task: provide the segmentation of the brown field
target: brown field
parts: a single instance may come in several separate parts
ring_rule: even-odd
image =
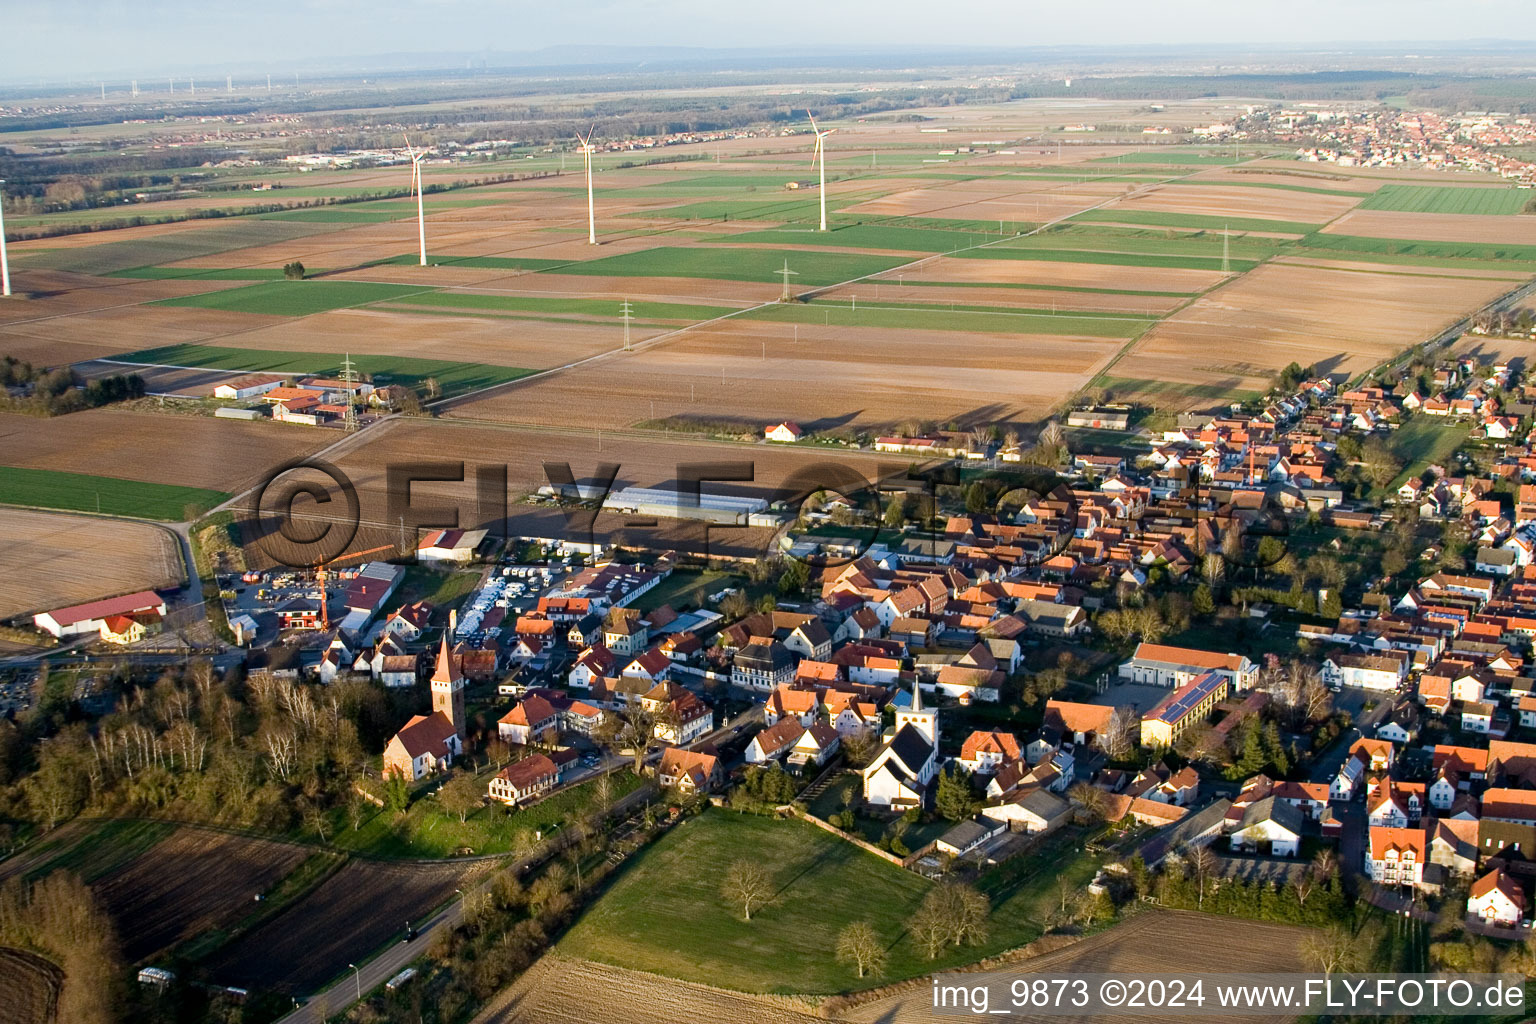
[[[911,283],[914,278],[925,279],[929,263],[906,274],[902,282],[891,276],[836,287],[821,293],[824,298],[845,300],[852,295],[868,300],[939,305],[946,303],[1038,310],[1077,310],[1109,313],[1166,314],[1187,300],[1183,297],[1106,293],[1102,294],[1035,288],[1024,288],[915,285]]]
[[[267,325],[283,322],[285,317],[174,307],[128,306],[51,317],[0,327],[0,355],[8,354],[44,365],[115,355],[146,348],[180,343],[213,342]]]
[[[1326,228],[1324,233],[1331,233],[1396,239],[1526,245],[1536,244],[1536,216],[1511,216],[1465,215],[1365,210],[1350,212]]]
[[[288,424],[226,420],[203,416],[162,414],[103,407],[47,419],[0,412],[0,434],[7,464],[22,468],[50,469],[239,492],[284,462],[303,456],[337,439],[334,432]]]
[[[0,305],[0,326],[31,323],[44,319],[100,310],[114,310],[140,303],[207,292],[235,286],[241,282],[188,280],[148,280],[100,277],[55,270],[18,268],[12,272],[16,296]]]
[[[1201,298],[1142,336],[1112,371],[1117,378],[1252,389],[1265,387],[1273,372],[1293,361],[1335,374],[1360,372],[1425,338],[1508,289],[1509,282],[1472,278],[1441,278],[1390,273],[1342,273],[1326,266],[1270,263]],[[1221,360],[1220,352],[1240,353],[1238,360]]]
[[[54,1018],[64,979],[60,967],[33,953],[9,947],[0,947],[0,1024],[49,1024]]]
[[[419,921],[450,896],[474,867],[471,863],[421,862],[384,863],[354,859],[322,884],[270,920],[222,948],[206,963],[212,976],[221,984],[291,993],[311,992],[403,931],[407,920]]]
[[[92,887],[119,928],[125,960],[133,964],[196,935],[232,926],[253,909],[255,895],[266,891],[315,851],[304,846],[184,826]]]
[[[1222,167],[1203,170],[1189,179],[1212,185],[1232,183],[1291,185],[1348,191],[1372,192],[1384,182],[1354,177],[1349,173],[1350,169],[1327,167],[1311,168],[1298,163],[1275,167],[1271,162],[1240,167]]]
[[[934,282],[1024,283],[1056,286],[1197,293],[1221,282],[1225,276],[1218,271],[1157,268],[1032,260],[963,258],[940,256],[899,274],[882,275],[878,279],[883,282],[903,277]]]
[[[1344,273],[1382,275],[1401,277],[1460,278],[1504,282],[1511,285],[1529,279],[1530,275],[1522,270],[1503,270],[1484,264],[1474,268],[1457,267],[1442,263],[1428,267],[1362,262],[1300,256],[1280,256],[1271,260],[1272,264],[1314,268]]]
[[[1057,219],[1102,203],[1128,191],[1124,182],[1054,182],[989,178],[921,187],[865,201],[846,208],[844,214],[940,217],[963,219],[1042,222]]]
[[[807,1009],[798,1009],[792,1000],[735,993],[588,961],[565,958],[547,954],[494,999],[474,1019],[474,1024],[676,1024],[679,1020],[707,1024],[811,1024],[825,1019]]]
[[[582,423],[614,429],[656,418],[723,415],[764,424],[788,417],[812,428],[887,425],[914,415],[986,423],[1035,419],[1079,386],[1123,346],[1124,340],[1050,335],[966,333],[799,325],[797,341],[791,324],[737,320],[689,332],[638,354],[619,355],[457,406],[453,414],[513,422],[562,424],[595,393],[604,398],[583,408]],[[986,373],[988,386],[978,392],[977,374]]]
[[[1352,196],[1331,196],[1285,190],[1232,186],[1183,184],[1163,186],[1152,184],[1109,206],[1108,210],[1146,211],[1271,219],[1316,223],[1327,222],[1349,210],[1360,201]]]
[[[1536,358],[1536,341],[1525,338],[1505,338],[1465,335],[1453,345],[1453,351],[1458,355],[1471,355],[1486,363],[1507,362],[1517,369],[1529,369]]]
[[[0,533],[7,541],[0,549],[0,619],[144,589],[178,586],[185,579],[178,545],[160,528],[132,522],[13,508],[0,508]]]
[[[540,369],[622,345],[622,326],[608,324],[440,315],[370,308],[331,311],[247,332],[226,342],[229,347],[290,352],[349,352],[354,355],[392,355]],[[634,326],[635,341],[663,332],[661,328]],[[207,342],[218,346],[226,343],[214,337]]]
[[[1106,931],[1060,949],[1011,964],[1001,970],[1024,975],[1047,971],[1053,974],[1095,973],[1123,975],[1169,972],[1168,950],[1178,950],[1178,970],[1189,972],[1297,972],[1305,969],[1298,947],[1307,930],[1295,927],[1182,912],[1146,911]],[[836,1018],[863,1024],[933,1024],[932,993],[925,983],[855,1007]],[[1032,1017],[1026,1014],[1011,1014],[1008,1020],[1102,1021],[1103,1015]],[[1167,1016],[1115,1013],[1115,1022],[1169,1020]],[[1212,1016],[1198,1018],[1203,1021],[1242,1021],[1256,1018]],[[1264,1020],[1291,1020],[1291,1016],[1269,1015]]]

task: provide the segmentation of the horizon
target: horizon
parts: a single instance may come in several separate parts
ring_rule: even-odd
[[[175,0],[138,8],[92,0],[68,0],[37,10],[6,0],[10,31],[0,45],[4,82],[86,82],[123,75],[327,73],[327,65],[344,65],[347,72],[440,71],[485,64],[488,70],[580,65],[583,52],[596,56],[592,64],[680,60],[706,65],[763,58],[787,68],[797,53],[811,55],[813,65],[832,56],[931,57],[933,64],[979,57],[1020,64],[1061,58],[1084,61],[1187,56],[1239,60],[1249,55],[1308,54],[1328,59],[1439,56],[1496,53],[1536,56],[1536,10],[1515,0],[1486,0],[1453,8],[1436,0],[1363,0],[1343,5],[1307,0],[1284,4],[1270,0],[1237,11],[1209,0],[1181,0],[1152,15],[1127,0],[1111,0],[1088,9],[1045,11],[1017,8],[990,0],[963,0],[939,21],[910,0],[878,6],[866,0],[836,4],[821,12],[816,41],[808,42],[804,24],[775,11],[721,10],[689,0],[649,7],[642,15],[609,3],[580,3],[532,15],[484,0],[432,0],[423,8],[391,0],[363,8],[352,0],[305,0],[254,20],[247,9],[222,10]],[[1449,42],[1443,35],[1475,24],[1483,31]],[[66,53],[40,45],[51,37],[71,40]],[[921,45],[911,44],[914,28],[921,28]],[[465,45],[492,39],[496,46]],[[712,50],[717,59],[694,60]]]

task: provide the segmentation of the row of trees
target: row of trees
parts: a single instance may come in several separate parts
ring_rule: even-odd
[[[58,965],[64,975],[54,1019],[78,1024],[109,1024],[122,1018],[118,1011],[124,999],[118,943],[113,923],[97,903],[90,889],[75,874],[59,871],[32,883],[14,875],[0,886],[0,944],[31,951]]]

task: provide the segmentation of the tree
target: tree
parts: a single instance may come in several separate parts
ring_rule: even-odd
[[[887,505],[883,519],[884,525],[891,529],[900,529],[905,521],[905,498],[903,494],[897,493],[892,495]]]
[[[302,280],[306,274],[306,269],[300,261],[295,260],[284,265],[282,269],[286,279],[291,280]]]
[[[721,892],[723,897],[734,904],[740,904],[745,921],[750,922],[752,908],[767,902],[772,894],[772,881],[767,869],[759,862],[748,859],[738,859],[730,864],[721,882]]]
[[[1208,846],[1200,845],[1188,851],[1186,859],[1198,887],[1197,908],[1202,909],[1208,883],[1216,871],[1217,863],[1215,855]]]
[[[1096,824],[1104,819],[1107,806],[1107,795],[1106,791],[1089,783],[1080,781],[1072,785],[1068,791],[1068,795],[1080,808],[1080,819],[1087,824]]]
[[[410,784],[400,772],[388,772],[385,778],[385,799],[386,807],[391,811],[398,813],[404,812],[408,807],[410,800]]]
[[[1211,615],[1215,610],[1214,598],[1210,587],[1204,583],[1199,583],[1196,588],[1193,595],[1192,604],[1194,611],[1198,614],[1204,616]]]
[[[952,763],[940,772],[934,806],[940,815],[950,820],[957,821],[970,817],[978,808],[979,803],[975,797],[970,773]]]
[[[439,804],[445,813],[457,816],[460,823],[464,823],[469,815],[481,805],[483,796],[480,785],[474,777],[466,773],[460,773],[443,785],[438,792]]]
[[[886,959],[885,949],[873,927],[865,921],[851,922],[839,934],[836,950],[838,961],[856,966],[860,979],[867,973],[880,970]]]
[[[1347,929],[1336,927],[1325,930],[1310,931],[1302,941],[1301,952],[1307,962],[1325,974],[1346,973],[1360,967],[1360,958],[1356,948],[1356,941]]]
[[[798,559],[788,559],[778,581],[778,591],[785,596],[797,594],[803,591],[809,579],[809,569],[805,562]]]

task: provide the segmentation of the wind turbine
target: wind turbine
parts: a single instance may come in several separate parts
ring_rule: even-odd
[[[825,190],[825,149],[823,141],[826,137],[835,132],[835,128],[822,131],[818,128],[810,111],[806,110],[815,134],[815,146],[812,163],[819,164],[820,171],[819,182],[820,208],[820,231],[827,231],[826,195]]]
[[[420,258],[420,266],[427,267],[427,260],[424,220],[424,211],[420,165],[426,154],[424,149],[419,155],[410,144],[407,136],[403,136],[412,162],[412,183],[415,187],[418,204],[418,215]]]
[[[589,244],[596,245],[595,226],[595,214],[591,160],[593,149],[590,141],[595,131],[595,123],[584,138],[580,136],[584,158],[588,200],[589,226]]]

